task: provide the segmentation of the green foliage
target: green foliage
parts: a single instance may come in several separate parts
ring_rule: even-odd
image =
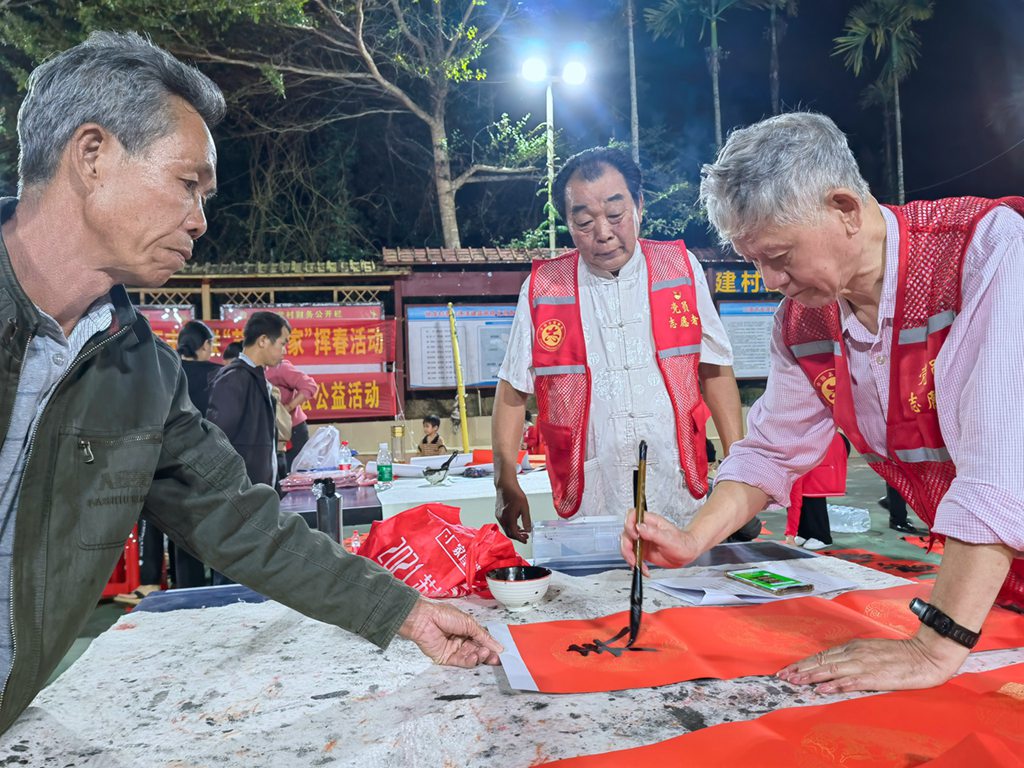
[[[546,155],[546,131],[543,122],[530,127],[531,116],[529,113],[519,120],[512,120],[507,113],[503,113],[499,119],[486,128],[488,140],[483,147],[483,161],[493,165],[499,165],[510,168],[527,166],[543,161]]]
[[[858,77],[864,67],[867,50],[872,47],[876,61],[887,53],[879,78],[886,83],[902,80],[916,68],[920,52],[920,38],[912,27],[913,23],[930,19],[933,14],[933,0],[868,0],[850,12],[844,24],[844,34],[836,38],[833,54],[843,56],[845,66]]]
[[[221,148],[221,192],[216,205],[226,220],[211,251],[222,254],[226,243],[255,254],[264,252],[263,242],[278,238],[288,217],[307,234],[315,229],[296,202],[309,194],[310,182],[292,169],[284,172],[269,198],[260,163],[249,162],[263,151],[262,135],[278,132],[296,135],[308,148],[341,153],[344,142],[334,142],[338,120],[372,120],[374,115],[404,113],[424,122],[444,122],[452,94],[486,78],[487,72],[478,62],[495,30],[513,8],[512,0],[326,0],[317,3],[306,0],[157,0],[30,0],[13,4],[0,1],[0,109],[6,108],[6,121],[0,116],[0,184],[12,191],[17,146],[11,128],[29,71],[42,60],[81,41],[94,29],[138,29],[182,59],[193,61],[222,86],[229,104],[228,121],[217,130],[221,145],[239,156],[236,162]],[[487,132],[487,147],[472,147],[457,135],[441,142],[441,148],[462,147],[469,159],[476,152],[510,161],[531,156],[531,129],[523,123],[500,122]],[[320,228],[337,242],[368,247],[356,217],[334,213],[321,198],[308,211],[325,217]],[[428,156],[418,147],[429,144],[422,133],[415,145],[397,118],[378,124],[378,130],[402,133],[401,159],[386,151],[383,162],[410,166],[392,173],[408,177],[412,164]],[[346,199],[372,213],[381,196],[364,187],[358,195],[331,188],[336,208]],[[348,160],[343,155],[314,158],[316,167],[342,167]],[[436,226],[437,217],[420,213],[427,226]],[[420,241],[432,239],[431,232],[407,235]],[[335,170],[334,181],[356,182]],[[252,229],[246,217],[254,217],[264,228]],[[307,239],[302,251],[322,250]],[[253,242],[247,246],[239,232],[250,232]],[[428,161],[420,166],[433,173],[436,165]],[[416,228],[410,223],[397,231],[410,233]],[[348,234],[338,234],[341,224],[349,227]],[[218,227],[212,221],[210,241]]]
[[[712,21],[720,21],[726,12],[733,8],[742,9],[758,7],[758,0],[662,0],[656,5],[644,10],[644,17],[649,30],[653,33],[655,38],[671,38],[681,46],[685,45],[687,35],[686,31],[691,22],[700,21],[699,39],[703,40],[707,26]]]
[[[674,240],[680,238],[691,225],[705,221],[705,216],[698,202],[699,185],[694,174],[700,163],[694,163],[685,138],[659,124],[643,130],[641,134],[640,146],[645,149],[642,159],[644,186],[644,212],[642,228],[644,236],[656,239]]]
[[[283,99],[286,97],[285,81],[281,72],[269,64],[260,65],[260,70],[267,82],[278,96]]]
[[[547,249],[549,245],[549,226],[547,218],[546,203],[545,206],[545,219],[534,228],[526,231],[521,235],[508,241],[503,247],[522,249]],[[568,228],[562,223],[556,223],[556,231],[559,242],[563,242],[569,234]],[[546,190],[542,190],[543,194],[547,195]]]

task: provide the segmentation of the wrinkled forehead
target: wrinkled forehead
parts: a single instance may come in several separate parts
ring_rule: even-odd
[[[568,211],[570,215],[587,210],[600,210],[612,205],[619,205],[623,204],[631,206],[635,204],[625,179],[620,171],[612,166],[605,164],[600,164],[601,174],[595,178],[588,179],[579,170],[571,176],[566,186],[565,194]]]

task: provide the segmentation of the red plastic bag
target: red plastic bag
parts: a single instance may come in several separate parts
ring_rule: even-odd
[[[503,535],[496,524],[487,524],[478,529],[461,525],[459,508],[441,504],[425,504],[406,510],[386,520],[373,522],[369,533],[358,553],[385,567],[398,579],[430,598],[461,597],[470,594],[491,598],[484,575],[491,569],[529,564],[515,552],[512,542]]]

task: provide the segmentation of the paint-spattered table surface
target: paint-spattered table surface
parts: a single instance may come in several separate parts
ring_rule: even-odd
[[[430,665],[410,643],[397,639],[385,653],[336,628],[311,620],[273,601],[217,608],[128,615],[92,643],[87,652],[48,689],[0,740],[0,765],[90,768],[225,768],[325,766],[494,766],[518,768],[552,759],[649,744],[717,723],[751,718],[780,707],[825,703],[850,696],[825,696],[763,676],[729,681],[700,680],[653,689],[571,695],[512,692],[500,668],[454,669]],[[483,599],[457,601],[482,621],[539,621],[600,616],[626,609],[630,574],[621,571],[577,578],[555,574],[545,603],[531,612],[514,615]],[[891,587],[904,581],[842,561],[820,557],[820,569],[868,587]],[[975,655],[965,668],[976,671],[1024,660],[1024,650]],[[677,605],[673,599],[656,593],[647,595],[648,610]]]

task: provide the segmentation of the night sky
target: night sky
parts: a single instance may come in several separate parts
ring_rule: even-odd
[[[905,174],[908,197],[932,198],[960,194],[993,196],[1024,193],[1024,2],[1020,0],[936,0],[934,18],[915,26],[922,40],[918,69],[902,84]],[[606,142],[611,137],[629,141],[628,67],[624,15],[618,0],[527,0],[486,55],[490,81],[496,88],[497,106],[516,117],[528,112],[543,120],[544,87],[524,83],[516,76],[518,63],[532,43],[563,50],[573,46],[585,51],[591,76],[582,90],[555,85],[555,124],[561,133],[560,153]],[[780,49],[781,91],[784,108],[803,108],[827,113],[846,131],[868,181],[880,187],[883,164],[882,109],[862,109],[858,104],[861,92],[874,78],[864,74],[855,79],[830,52],[848,11],[858,3],[846,0],[801,0],[798,17],[791,19]],[[713,155],[713,120],[711,86],[702,43],[693,35],[683,48],[668,40],[654,41],[641,23],[637,29],[640,125],[662,124],[672,132],[683,132],[683,153],[691,158],[694,177],[699,164]],[[749,124],[771,113],[768,71],[767,12],[738,10],[720,26],[720,44],[729,52],[721,71],[723,129]]]

